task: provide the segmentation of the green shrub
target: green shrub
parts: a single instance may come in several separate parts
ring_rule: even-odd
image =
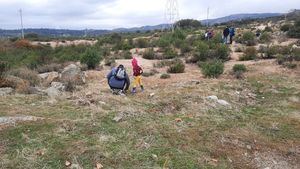
[[[260,42],[263,43],[267,43],[271,42],[272,38],[271,34],[267,32],[265,32],[261,34],[260,38]]]
[[[147,48],[143,54],[143,58],[145,59],[147,59],[151,60],[156,59],[155,53],[153,49],[154,48],[149,48],[148,50]]]
[[[157,68],[161,68],[172,65],[173,64],[175,64],[175,60],[162,60],[158,62],[153,65],[153,66]]]
[[[288,32],[292,26],[291,24],[285,24],[281,26],[280,30],[284,32]]]
[[[184,73],[185,67],[185,65],[182,60],[178,59],[177,58],[174,62],[174,64],[170,65],[167,71],[169,73]]]
[[[160,79],[167,79],[171,78],[171,75],[170,74],[164,73],[165,74],[161,74]]]
[[[289,69],[293,69],[297,68],[297,64],[296,63],[288,62],[289,63],[285,63],[284,66],[285,67],[287,67]]]
[[[123,52],[122,53],[122,58],[127,59],[132,59],[132,55],[130,51],[125,51]]]
[[[288,32],[288,36],[292,38],[300,38],[300,19],[298,19],[298,21],[297,19],[294,25],[295,26],[290,27],[289,31]]]
[[[36,71],[39,73],[53,72],[54,71],[59,72],[62,68],[63,70],[63,66],[60,64],[54,63],[50,63],[52,64],[41,65],[36,68]]]
[[[199,61],[206,61],[209,57],[209,46],[205,43],[201,41],[198,44],[197,42],[196,48],[194,52],[194,61],[195,63]]]
[[[237,47],[235,50],[235,52],[239,52],[239,53],[243,52],[243,48],[241,47]]]
[[[243,64],[235,64],[233,67],[233,72],[246,72],[247,70],[246,66]]]
[[[264,52],[264,57],[262,58],[267,59],[275,58],[277,53],[279,52],[279,47],[275,46],[268,46],[266,49],[265,54]]]
[[[225,61],[229,59],[229,55],[230,51],[227,45],[223,44],[218,44],[217,46],[216,44],[215,54],[214,52],[215,56],[211,57],[215,59],[220,59]]]
[[[183,43],[180,47],[181,53],[183,54],[191,52],[192,49],[190,45],[189,47],[189,44],[185,42],[186,43]]]
[[[177,57],[178,55],[176,51],[171,48],[166,48],[164,52],[164,57],[162,58],[167,59],[172,59]]]
[[[249,31],[248,32],[244,32],[242,36],[242,40],[241,38],[243,44],[246,44],[248,46],[254,46],[256,43],[255,38],[255,34]]]
[[[89,48],[88,48],[82,56],[80,61],[82,61],[80,62],[87,65],[89,69],[95,69],[99,64],[102,59],[102,56],[98,53],[97,53],[95,49]]]
[[[267,26],[266,28],[265,26],[264,32],[273,32],[272,28]]]
[[[142,76],[147,77],[154,76],[154,75],[159,73],[156,69],[152,69],[148,72],[143,72]]]
[[[240,58],[241,61],[253,60],[256,59],[257,55],[257,49],[256,51],[255,47],[247,47],[245,51],[243,56],[241,57]]]
[[[298,48],[294,48],[296,49],[293,49],[291,54],[295,61],[300,61],[300,49]]]
[[[148,40],[144,38],[140,38],[136,40],[135,45],[137,48],[147,48],[149,46],[148,41]]]
[[[200,65],[200,66],[205,77],[214,78],[218,78],[222,73],[223,75],[224,69],[224,63],[222,61],[218,60],[213,60],[211,61],[205,62]]]

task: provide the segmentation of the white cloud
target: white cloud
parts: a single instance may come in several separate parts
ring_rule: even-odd
[[[67,1],[55,0],[0,0],[0,28],[9,29],[14,29],[19,27],[19,18],[18,9],[22,8],[24,16],[24,26],[28,28],[38,28],[43,27],[58,28],[81,29],[89,28],[98,29],[108,29],[122,27],[129,27],[159,24],[165,22],[164,17],[164,8],[167,0],[71,0]],[[290,9],[296,8],[300,8],[299,0],[288,0],[284,1],[280,0],[229,0],[225,1],[219,0],[179,0],[180,18],[184,18],[205,19],[207,7],[210,7],[210,18],[214,18],[237,13],[277,12],[286,12]]]

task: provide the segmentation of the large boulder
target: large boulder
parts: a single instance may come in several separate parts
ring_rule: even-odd
[[[59,82],[52,82],[51,85],[51,87],[53,87],[57,89],[62,92],[66,90],[66,87],[63,83]]]
[[[76,84],[76,85],[80,85],[85,84],[86,80],[85,77],[85,73],[81,71],[80,67],[74,64],[70,64],[69,66],[65,67],[61,74],[60,80],[62,81],[60,82],[66,83],[70,82]]]
[[[59,73],[57,72],[49,72],[47,73],[39,74],[39,76],[42,80],[43,78],[43,83],[45,86],[49,86],[52,82],[60,80],[59,79]]]
[[[0,88],[0,96],[5,96],[11,94],[13,92],[13,88],[8,87],[6,88]]]
[[[61,92],[57,89],[53,87],[51,87],[47,89],[46,92],[49,97],[53,99],[54,99],[61,95]]]

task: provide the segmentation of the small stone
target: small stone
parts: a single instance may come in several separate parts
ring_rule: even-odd
[[[155,154],[153,154],[151,155],[153,160],[158,160],[158,156]]]
[[[155,96],[155,93],[152,93],[148,96],[153,97]]]
[[[253,148],[249,145],[248,145],[245,147],[249,150],[251,150]]]
[[[65,166],[69,167],[70,165],[71,167],[71,162],[67,161],[65,162]]]
[[[212,96],[208,96],[207,99],[215,101],[218,101],[218,97],[213,95]]]
[[[112,119],[116,122],[120,122],[123,118],[124,117],[123,113],[120,113]]]
[[[225,106],[230,106],[230,105],[227,101],[223,100],[219,100],[217,101],[220,105]]]
[[[11,94],[13,91],[13,89],[11,88],[0,88],[0,96],[3,96]]]

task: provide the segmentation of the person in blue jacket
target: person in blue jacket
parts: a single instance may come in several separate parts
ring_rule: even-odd
[[[233,40],[233,38],[235,35],[235,29],[236,28],[233,27],[229,28],[230,44],[232,44]]]
[[[114,94],[123,94],[127,92],[129,88],[130,84],[130,80],[125,68],[123,65],[119,65],[118,67],[112,69],[110,73],[107,76],[108,83]]]

